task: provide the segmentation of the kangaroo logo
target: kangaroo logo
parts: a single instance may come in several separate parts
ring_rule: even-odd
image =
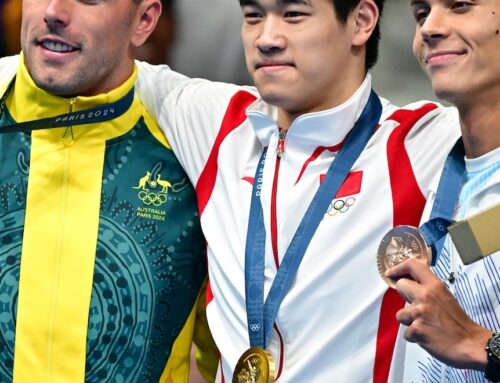
[[[168,189],[172,187],[172,186],[169,182],[165,180],[161,180],[161,176],[159,173],[157,176],[156,183],[162,187],[160,193],[168,193]]]
[[[145,176],[141,177],[139,180],[138,185],[132,188],[139,190],[138,194],[138,198],[147,206],[152,205],[158,207],[166,203],[168,199],[168,190],[172,188],[172,184],[166,180],[162,180],[160,173],[157,174],[156,179],[152,178],[152,171],[147,171]]]
[[[140,178],[139,183],[140,184],[136,187],[132,187],[135,189],[149,190],[146,188],[146,184],[149,184],[151,175],[151,172],[148,171],[144,177]]]

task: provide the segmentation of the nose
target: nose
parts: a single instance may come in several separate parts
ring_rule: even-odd
[[[70,20],[70,6],[69,2],[72,0],[48,0],[47,7],[46,7],[44,20],[50,29],[56,29],[67,26]]]
[[[285,49],[286,45],[286,38],[284,37],[283,28],[280,21],[279,17],[273,15],[269,15],[261,22],[261,29],[259,34],[255,42],[257,48],[263,53],[267,54],[272,53],[279,52]]]
[[[438,8],[430,10],[425,20],[421,26],[420,29],[421,36],[424,42],[431,44],[437,41],[446,37],[449,33],[449,25],[448,25],[445,11]]]

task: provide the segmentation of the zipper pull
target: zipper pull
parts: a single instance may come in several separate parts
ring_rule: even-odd
[[[71,126],[67,126],[65,130],[62,138],[66,144],[72,144],[74,141],[74,136],[73,127]],[[72,113],[74,110],[74,106],[76,102],[76,98],[70,98],[69,101],[69,113]],[[70,135],[70,137],[68,137],[68,132]]]
[[[283,128],[279,128],[279,135],[277,148],[276,153],[279,158],[280,158],[283,156],[285,148],[285,140],[287,131],[284,129]]]

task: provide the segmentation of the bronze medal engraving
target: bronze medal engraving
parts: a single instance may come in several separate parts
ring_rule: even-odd
[[[383,238],[379,246],[377,256],[377,265],[379,273],[383,279],[390,287],[395,288],[395,281],[385,276],[386,270],[401,263],[407,259],[412,258],[418,259],[428,265],[430,264],[432,257],[432,253],[418,229],[412,226],[406,226],[402,225],[391,229]]]
[[[232,381],[234,383],[273,383],[275,378],[275,365],[274,360],[270,352],[259,347],[252,347],[245,352],[239,359],[235,368]]]

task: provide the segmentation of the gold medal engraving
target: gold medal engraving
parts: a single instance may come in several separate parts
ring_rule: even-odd
[[[235,368],[232,381],[234,383],[273,383],[275,378],[275,365],[274,360],[270,352],[259,347],[252,347],[245,352],[239,359]]]
[[[407,259],[412,258],[417,259],[429,265],[432,258],[432,252],[428,247],[422,235],[417,228],[410,226],[397,226],[385,234],[379,246],[377,257],[377,265],[379,273],[383,279],[390,287],[395,288],[395,281],[385,276],[386,270],[401,263]]]

